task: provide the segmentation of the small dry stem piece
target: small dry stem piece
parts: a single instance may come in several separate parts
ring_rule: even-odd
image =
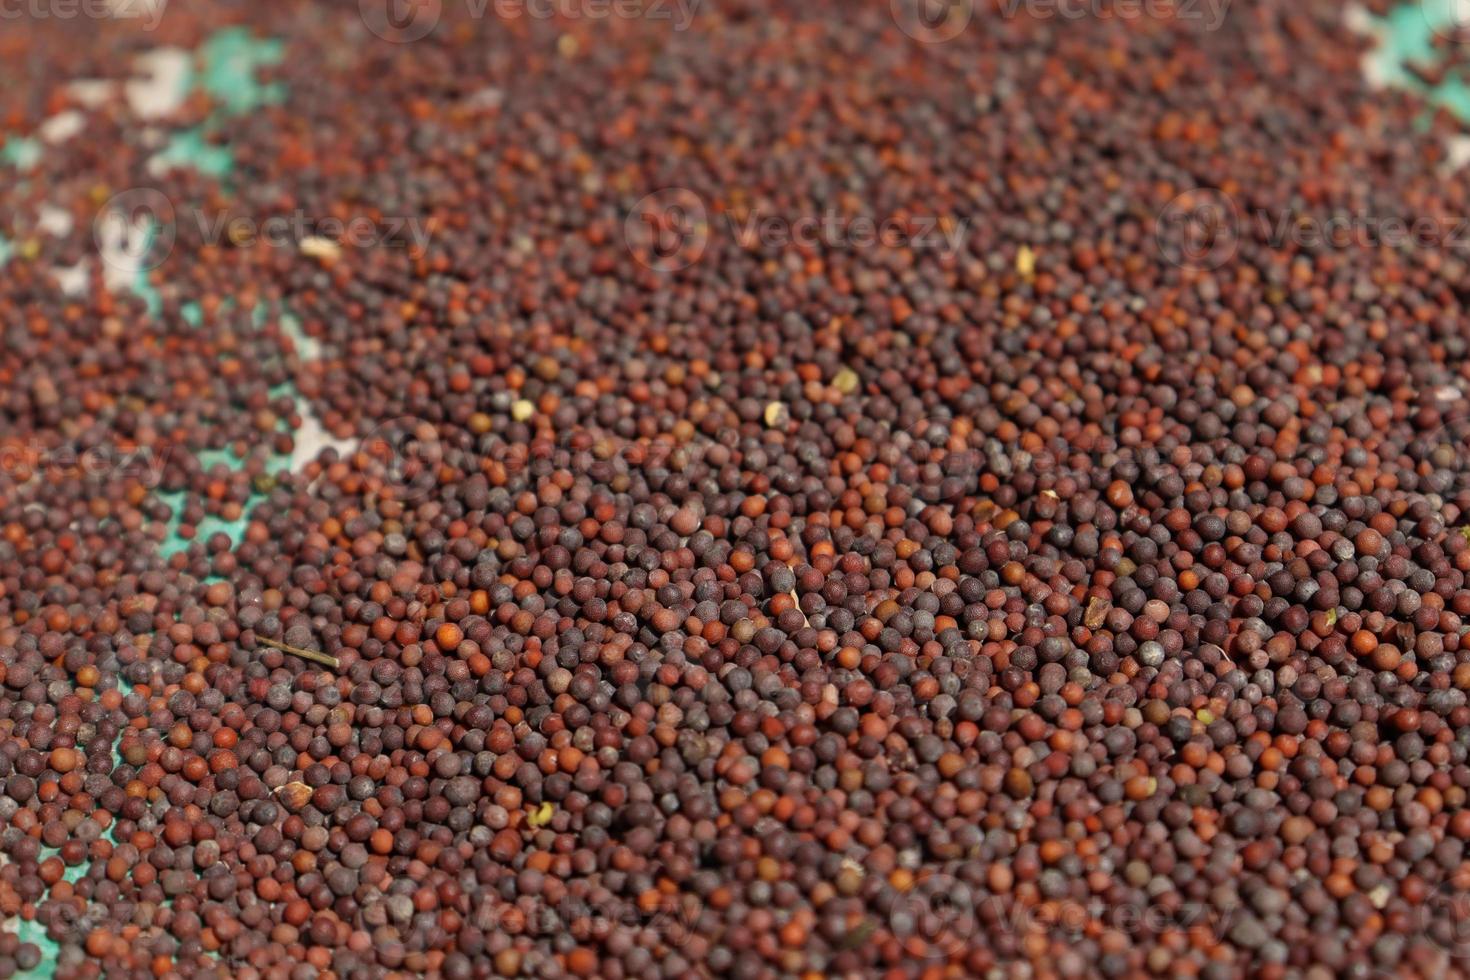
[[[320,652],[294,647],[268,638],[257,636],[255,641],[265,645],[336,670],[340,667],[338,659]]]

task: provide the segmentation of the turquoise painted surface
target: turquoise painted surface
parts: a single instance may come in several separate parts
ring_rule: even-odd
[[[231,114],[241,114],[268,102],[280,102],[286,94],[281,83],[262,83],[258,69],[279,63],[284,53],[284,43],[281,39],[259,38],[243,28],[232,28],[220,31],[210,37],[199,50],[204,64],[199,84]]]
[[[25,137],[13,137],[4,141],[0,148],[0,161],[22,170],[34,170],[40,160],[42,155],[42,146],[37,139]]]
[[[214,34],[197,51],[198,72],[185,79],[184,90],[203,89],[221,106],[206,124],[176,134],[162,153],[166,162],[191,167],[218,178],[226,178],[233,169],[233,156],[227,141],[213,138],[218,134],[228,134],[229,118],[285,96],[281,85],[261,83],[257,74],[259,67],[279,62],[285,48],[281,40],[256,38],[244,29],[228,29]],[[16,920],[20,941],[37,945],[41,951],[41,963],[25,976],[50,978],[56,974],[59,946],[48,938],[43,927],[35,921]],[[25,171],[35,170],[44,156],[41,142],[30,138],[11,138],[0,145],[0,163]],[[173,510],[168,537],[160,550],[165,557],[186,549],[190,542],[177,534],[186,494],[177,492],[158,494]],[[254,504],[261,498],[258,494],[246,505],[242,519],[230,523],[209,515],[197,528],[194,540],[203,540],[220,530],[228,534],[234,542],[239,540]],[[161,300],[146,271],[141,271],[132,287],[155,316],[161,308]],[[219,463],[238,469],[243,461],[226,451],[200,453],[200,463],[207,468]],[[203,320],[198,303],[189,303],[183,310],[185,322],[197,327]],[[266,469],[274,474],[289,466],[289,456],[272,456]],[[87,872],[86,862],[64,870],[64,879],[73,883]],[[13,248],[0,237],[0,267],[8,261]],[[41,860],[60,854],[58,850],[42,848]],[[282,325],[292,336],[301,337],[294,323]],[[256,326],[264,324],[265,309],[257,308]],[[125,695],[131,692],[131,686],[121,681],[118,686]],[[121,762],[114,742],[114,762]],[[281,389],[294,394],[290,385]]]
[[[166,165],[191,168],[221,180],[227,179],[234,169],[234,157],[227,138],[230,119],[265,104],[279,102],[284,98],[284,87],[278,83],[263,83],[258,76],[259,69],[279,62],[284,52],[284,42],[278,39],[259,38],[242,28],[230,28],[215,33],[196,50],[195,67],[182,81],[182,91],[200,90],[208,94],[218,107],[204,124],[176,132],[156,158]],[[156,316],[161,308],[161,301],[145,270],[141,271],[133,288]]]
[[[209,143],[203,127],[195,127],[175,135],[157,158],[170,166],[189,167],[217,178],[224,178],[232,171],[234,163],[232,152],[227,146]]]
[[[215,138],[228,132],[229,118],[284,98],[284,88],[278,83],[262,83],[258,69],[279,62],[284,52],[284,41],[257,37],[240,27],[214,33],[197,51],[197,71],[184,80],[184,88],[205,90],[219,107],[205,124],[177,133],[159,157],[170,164],[189,167],[223,180],[233,172],[234,160],[228,141]],[[258,494],[247,503],[241,519],[230,523],[209,515],[196,529],[194,540],[203,540],[221,530],[238,543],[254,505],[260,498]],[[191,542],[177,534],[185,495],[181,493],[158,494],[173,510],[168,536],[160,551],[166,558],[186,549]],[[219,462],[237,470],[244,461],[225,450],[200,453],[200,463],[207,468]],[[157,294],[144,274],[135,289],[156,313],[159,306]],[[202,321],[202,311],[197,303],[184,304],[182,314],[186,323],[197,327]],[[267,472],[279,472],[289,464],[289,457],[273,456],[267,463]],[[255,321],[257,328],[264,323],[265,309],[257,307]]]
[[[280,61],[284,47],[281,40],[259,39],[242,29],[230,29],[214,35],[199,48],[199,71],[185,82],[209,93],[221,108],[204,125],[177,132],[160,154],[167,163],[193,168],[221,179],[228,178],[235,162],[227,141],[214,139],[228,130],[228,118],[285,97],[281,85],[260,83],[257,69]],[[1410,0],[1378,23],[1384,43],[1373,59],[1381,77],[1390,84],[1419,92],[1433,104],[1447,108],[1462,120],[1470,121],[1470,87],[1454,76],[1430,87],[1406,69],[1409,64],[1431,65],[1438,58],[1431,44],[1436,33],[1453,22],[1453,0]],[[0,163],[25,171],[35,171],[44,151],[38,140],[26,138],[11,138],[0,145]],[[36,922],[19,923],[20,939],[40,946],[44,961],[32,975],[53,976],[58,950]],[[175,511],[169,537],[162,550],[165,557],[185,549],[190,543],[176,534],[185,495],[180,492],[158,495]],[[197,529],[197,540],[222,530],[237,541],[246,521],[226,522],[209,516]],[[133,287],[155,313],[162,304],[145,273]],[[226,451],[201,453],[200,460],[206,467],[218,462],[237,468],[243,462]],[[197,304],[190,303],[183,310],[184,321],[197,327],[203,318]],[[304,340],[296,323],[283,319],[282,327],[299,342]],[[277,473],[290,463],[286,457],[275,456],[266,467]],[[65,878],[74,882],[85,872],[85,864],[66,869]],[[9,259],[12,248],[0,238],[0,267]],[[58,853],[47,849],[43,858]]]
[[[1445,108],[1462,121],[1470,122],[1470,87],[1455,73],[1435,85],[1427,84],[1408,69],[1410,65],[1434,67],[1444,56],[1433,47],[1436,36],[1449,36],[1456,22],[1456,0],[1411,0],[1397,7],[1385,18],[1373,21],[1382,44],[1370,58],[1371,71],[1390,85],[1417,92],[1433,105]]]
[[[160,294],[149,278],[150,269],[140,268],[137,272],[132,287],[134,293],[144,300],[151,316],[157,316],[162,309],[162,300]],[[146,256],[152,247],[158,233],[157,224],[151,224],[146,233],[146,238],[141,254]]]
[[[185,81],[186,88],[197,88],[209,94],[219,108],[204,125],[176,133],[159,157],[168,163],[188,166],[218,178],[225,178],[233,171],[233,154],[227,143],[212,139],[227,128],[229,117],[243,114],[263,104],[279,102],[284,98],[284,88],[278,83],[262,83],[258,75],[258,69],[280,62],[285,44],[278,39],[262,39],[239,27],[220,31],[207,40],[197,52],[198,73]]]

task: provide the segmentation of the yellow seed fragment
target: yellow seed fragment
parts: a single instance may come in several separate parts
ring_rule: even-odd
[[[1034,275],[1036,262],[1036,253],[1028,246],[1023,244],[1017,254],[1016,265],[1017,271],[1023,278],[1030,279]]]
[[[303,255],[329,263],[334,261],[340,256],[341,246],[336,242],[328,238],[317,236],[310,236],[303,239],[300,243],[300,248]]]

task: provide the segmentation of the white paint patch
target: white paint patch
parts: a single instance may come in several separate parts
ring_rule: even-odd
[[[140,215],[130,222],[122,212],[113,211],[103,216],[94,229],[102,264],[104,284],[110,292],[120,292],[131,289],[146,268],[147,245],[152,231],[151,222],[147,215]]]
[[[1447,36],[1454,36],[1457,31],[1470,25],[1470,0],[1452,0],[1450,19],[1437,30]]]
[[[504,90],[494,86],[489,86],[478,90],[466,98],[464,103],[468,109],[484,111],[498,110],[504,102]]]
[[[61,291],[68,296],[78,296],[84,294],[86,290],[89,276],[88,260],[84,259],[71,267],[56,266],[51,269]]]
[[[169,161],[160,150],[149,157],[145,164],[148,174],[155,178],[162,178],[172,169],[180,165],[175,161]],[[149,138],[150,133],[144,132],[141,142],[145,145],[158,145],[163,141]]]
[[[321,354],[321,344],[302,330],[299,322],[295,317],[288,315],[282,317],[280,325],[282,330],[292,342],[298,358],[304,361],[316,360]]]
[[[1344,13],[1344,24],[1348,30],[1359,35],[1376,39],[1379,43],[1375,48],[1364,54],[1362,62],[1363,73],[1370,86],[1376,88],[1384,87],[1389,83],[1391,76],[1384,43],[1387,29],[1361,4],[1355,2],[1348,5]]]
[[[135,115],[145,119],[158,118],[170,115],[183,105],[187,94],[187,82],[191,68],[192,59],[189,51],[176,47],[160,47],[135,58],[134,66],[142,71],[144,77],[131,79],[125,83],[125,93],[130,107]]]
[[[85,108],[96,108],[106,103],[116,93],[117,85],[114,81],[100,79],[81,79],[69,83],[65,90],[70,97]]]
[[[1460,169],[1470,162],[1470,136],[1462,135],[1447,137],[1446,144],[1446,159],[1441,169],[1443,174],[1452,174]]]
[[[71,231],[75,223],[72,214],[64,209],[52,204],[41,204],[37,224],[38,230],[56,237],[66,237]]]
[[[85,119],[81,112],[73,109],[63,111],[46,119],[37,129],[38,134],[46,143],[57,144],[64,142],[82,131],[85,124]]]
[[[1350,31],[1360,34],[1377,34],[1378,30],[1376,19],[1362,4],[1354,2],[1347,5],[1344,11],[1344,24]]]
[[[340,440],[335,438],[323,427],[306,400],[298,397],[297,410],[301,413],[302,423],[295,433],[295,446],[289,464],[291,470],[298,471],[317,457],[322,450],[329,447],[335,448],[340,456],[345,456],[357,451],[359,439]]]
[[[299,336],[293,336],[298,356],[303,360],[316,360],[321,354],[321,345],[316,339],[301,333]]]

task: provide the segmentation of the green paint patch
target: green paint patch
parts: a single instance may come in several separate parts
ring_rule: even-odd
[[[185,491],[158,491],[154,495],[171,508],[167,537],[159,549],[160,555],[166,559],[186,550],[195,541],[204,541],[216,533],[224,533],[233,543],[238,545],[255,507],[267,494],[257,491],[251,493],[241,510],[241,517],[231,522],[213,514],[207,514],[194,528],[194,536],[187,538],[180,534],[186,495]],[[244,461],[228,449],[210,449],[196,453],[201,466],[208,470],[218,465],[237,471],[243,467]],[[264,468],[267,475],[279,474],[290,469],[290,455],[271,454],[266,460]],[[217,577],[211,576],[207,581],[219,581]]]
[[[30,943],[38,947],[41,953],[40,963],[28,976],[53,977],[55,973],[61,946],[47,935],[46,928],[37,920],[16,918],[16,931],[22,943]],[[75,865],[63,865],[62,880],[74,884],[85,876],[90,866],[89,860]],[[42,846],[39,853],[39,860],[43,862],[53,857],[60,858],[60,849]],[[121,843],[113,836],[117,825],[115,821],[106,831],[113,844]]]
[[[196,88],[207,93],[221,107],[206,124],[176,133],[156,159],[173,166],[187,166],[219,179],[227,178],[234,168],[234,155],[228,145],[211,138],[225,129],[229,117],[246,113],[262,105],[282,102],[285,96],[284,85],[275,82],[265,83],[258,77],[259,69],[280,62],[284,52],[284,44],[280,39],[259,38],[242,28],[230,28],[215,33],[197,51],[198,70],[188,76],[184,84],[185,90]]]
[[[283,40],[257,37],[244,28],[230,28],[214,33],[196,52],[196,69],[184,78],[183,90],[199,89],[207,93],[220,107],[205,124],[175,133],[158,158],[166,164],[192,168],[223,181],[234,171],[234,155],[227,142],[213,137],[227,130],[229,118],[284,99],[286,90],[282,84],[261,82],[259,69],[279,62],[285,53]],[[184,492],[157,494],[172,510],[167,537],[159,551],[165,559],[188,549],[190,543],[223,531],[235,544],[241,540],[251,512],[263,495],[252,495],[238,521],[225,521],[210,514],[195,528],[194,538],[186,539],[179,534],[185,497]],[[206,468],[219,464],[238,470],[244,462],[226,449],[201,452],[198,461]],[[184,303],[181,314],[186,324],[197,328],[203,321],[203,310],[197,302]],[[161,305],[144,274],[134,290],[148,301],[150,310],[156,314]],[[271,456],[266,465],[267,472],[276,473],[290,466],[288,456]],[[256,326],[264,324],[265,310],[258,306],[254,313]],[[284,385],[271,394],[295,393],[294,386]]]
[[[260,81],[259,69],[281,61],[285,44],[279,39],[260,39],[244,29],[234,28],[216,32],[196,52],[197,69],[183,75],[180,95],[197,88],[208,93],[220,107],[203,125],[176,132],[158,156],[167,165],[192,168],[221,181],[233,172],[235,158],[226,140],[214,138],[228,132],[230,118],[285,99],[284,85]],[[238,545],[250,515],[265,494],[253,493],[237,521],[226,521],[214,515],[206,515],[189,540],[178,534],[187,493],[160,491],[155,495],[172,509],[167,538],[158,551],[166,559],[221,531]],[[22,942],[34,944],[41,950],[41,962],[32,976],[54,977],[61,949],[37,921],[15,920],[15,927]],[[25,171],[35,170],[41,160],[44,148],[37,139],[14,137],[0,142],[0,163]],[[146,268],[140,269],[128,287],[145,302],[151,316],[159,315],[163,301]],[[219,463],[238,470],[244,462],[228,450],[209,450],[199,454],[199,461],[207,469]],[[186,323],[197,328],[204,319],[198,302],[185,303],[181,314]],[[303,351],[312,348],[294,318],[281,323]],[[291,456],[273,455],[266,462],[266,472],[274,474],[289,469]],[[86,863],[64,869],[63,878],[74,883],[88,871]],[[0,236],[0,267],[6,264],[14,251],[10,243]],[[303,404],[293,385],[287,383],[271,393],[290,394]],[[131,694],[134,687],[118,676],[117,687],[124,696]],[[256,307],[255,324],[260,328],[267,318],[264,307]],[[159,230],[155,226],[147,230],[146,245],[151,246]],[[115,765],[123,764],[116,740],[111,748]],[[43,860],[60,852],[52,849],[42,849]],[[106,833],[116,843],[114,824]]]
[[[226,521],[214,515],[207,515],[196,528],[192,539],[180,536],[181,516],[187,495],[181,491],[155,493],[158,498],[170,506],[172,512],[165,541],[160,547],[160,553],[165,559],[187,550],[192,541],[203,541],[214,533],[224,532],[236,545],[240,542],[254,508],[267,494],[254,491],[243,506],[241,519]],[[230,450],[221,448],[201,450],[195,456],[206,471],[220,465],[237,472],[245,465],[245,460]],[[291,396],[300,414],[310,415],[310,406],[292,382],[288,381],[270,389],[272,397]],[[298,319],[288,314],[282,314],[279,321],[282,329],[300,347],[308,346],[313,342],[301,332]],[[290,470],[292,458],[290,454],[269,453],[264,462],[264,473],[273,476]],[[190,326],[197,327],[204,321],[202,307],[195,301],[181,307],[181,316]],[[264,305],[257,305],[251,312],[252,325],[259,330],[265,326],[269,315]],[[278,424],[280,432],[290,431],[283,417]],[[227,299],[222,306],[226,312],[234,303]]]
[[[42,155],[42,146],[37,139],[25,137],[10,137],[0,147],[0,161],[22,170],[32,170],[37,166]]]
[[[149,268],[138,268],[131,286],[132,291],[145,302],[150,315],[156,317],[162,309],[162,298],[158,290],[149,279]],[[158,234],[157,222],[149,222],[142,254],[148,255]]]
[[[320,342],[305,333],[298,318],[286,312],[280,318],[280,326],[282,331],[292,342],[298,356],[303,359],[308,360],[314,359],[319,356],[321,347]]]
[[[203,63],[199,82],[201,87],[225,107],[227,112],[237,115],[247,112],[263,104],[279,102],[285,97],[284,85],[277,83],[262,83],[258,76],[258,69],[279,63],[284,53],[284,43],[279,39],[259,38],[243,28],[231,28],[215,32],[199,50]]]
[[[192,168],[213,177],[222,178],[232,172],[234,165],[233,154],[229,147],[209,142],[204,127],[195,127],[183,131],[173,136],[166,147],[155,158],[167,166]]]
[[[194,541],[203,541],[215,533],[222,532],[229,536],[232,542],[239,543],[248,520],[248,516],[256,500],[254,496],[243,510],[243,515],[238,521],[226,521],[215,515],[208,515],[195,527],[193,537],[187,538],[181,535],[182,516],[187,494],[183,491],[157,492],[156,496],[170,507],[172,513],[168,525],[168,536],[159,548],[160,555],[166,559],[186,550]],[[202,463],[206,454],[200,453]]]
[[[21,942],[35,945],[41,950],[41,962],[32,975],[36,976],[51,977],[55,975],[56,963],[59,952],[59,946],[47,936],[44,927],[36,920],[18,919],[16,930]]]

